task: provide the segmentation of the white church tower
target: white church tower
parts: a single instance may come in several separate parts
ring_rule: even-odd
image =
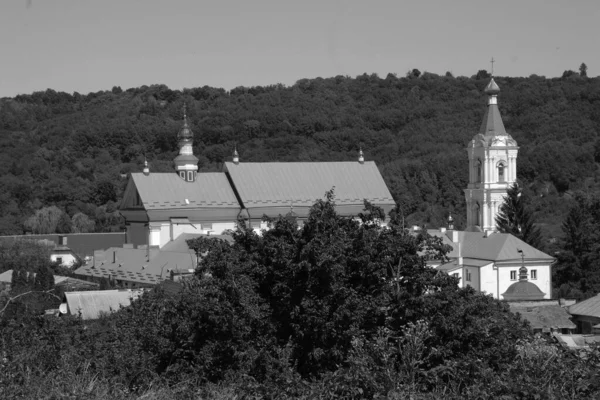
[[[177,136],[179,148],[180,148],[179,155],[174,159],[175,169],[178,175],[187,182],[193,182],[196,180],[198,168],[198,158],[193,153],[193,133],[189,127],[186,114],[186,107],[184,103],[184,108],[183,112],[184,116],[184,120],[183,125]]]
[[[518,147],[516,142],[505,130],[498,107],[497,99],[500,89],[492,78],[485,89],[488,99],[487,107],[479,133],[470,142],[467,149],[469,161],[469,183],[465,193],[467,205],[467,230],[496,231],[496,216],[508,189],[516,180],[517,160]]]

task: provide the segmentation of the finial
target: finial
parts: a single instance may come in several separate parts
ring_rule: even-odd
[[[527,281],[528,278],[527,277],[528,272],[526,266],[525,268],[524,259],[525,255],[523,251],[521,249],[517,249],[518,253],[520,253],[522,260],[522,264],[519,270],[519,281]]]
[[[358,160],[360,164],[363,164],[364,162],[364,154],[362,150],[362,147],[360,147],[359,150],[359,156]]]
[[[236,166],[239,162],[239,154],[237,150],[237,146],[235,144],[234,148],[233,157],[233,161]]]
[[[143,172],[145,175],[149,175],[150,172],[147,160],[145,158]]]
[[[448,222],[448,228],[449,230],[453,230],[454,228],[453,223],[453,219],[451,215],[451,213],[449,213]]]
[[[494,63],[495,61],[493,57],[491,59],[491,75],[493,78],[494,70]]]

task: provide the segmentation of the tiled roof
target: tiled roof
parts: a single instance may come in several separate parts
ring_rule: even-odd
[[[564,308],[558,305],[549,305],[531,306],[530,304],[522,306],[518,303],[509,303],[510,309],[513,313],[520,313],[523,318],[530,322],[533,329],[542,329],[546,328],[557,329],[575,329],[576,325],[570,320],[570,316]]]
[[[569,307],[569,313],[573,315],[591,316],[592,317],[600,318],[600,294],[588,299],[575,304]]]
[[[147,210],[199,208],[239,207],[239,204],[225,174],[220,172],[214,173],[198,173],[195,182],[186,182],[174,173],[151,173],[147,175],[140,173],[132,173],[131,177],[137,189],[145,209]]]
[[[324,198],[325,193],[333,188],[337,204],[362,204],[365,199],[377,204],[395,204],[391,195],[375,163],[371,161],[363,164],[356,162],[295,162],[243,163],[235,164],[231,162],[225,162],[225,171],[228,172],[244,206],[248,209],[252,207],[302,205],[311,206],[316,200]]]
[[[538,250],[514,236],[509,234],[498,233],[494,233],[487,236],[482,232],[475,232],[457,231],[460,248],[460,254],[462,257],[482,260],[503,261],[521,261],[521,255],[518,251],[519,249],[523,251],[526,261],[543,261],[552,262],[554,258]],[[453,250],[447,255],[451,258],[459,257],[459,248],[458,243],[453,243],[449,237],[453,233],[450,231],[443,233],[438,230],[428,230],[429,234],[435,236],[442,237],[444,243],[453,247]]]
[[[71,292],[64,293],[68,310],[71,315],[77,315],[81,312],[81,318],[85,320],[88,319],[95,319],[99,318],[101,313],[109,313],[117,311],[122,307],[126,307],[130,305],[132,300],[137,299],[143,292],[139,290],[106,290],[102,291],[93,291]]]

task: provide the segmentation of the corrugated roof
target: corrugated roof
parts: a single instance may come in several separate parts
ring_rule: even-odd
[[[573,315],[591,316],[592,317],[600,318],[600,294],[588,299],[575,304],[569,307],[569,313]]]
[[[81,318],[85,320],[99,318],[101,313],[109,313],[117,311],[122,307],[126,307],[130,305],[132,300],[137,299],[143,292],[139,290],[105,290],[103,291],[93,291],[71,292],[65,293],[65,298],[68,306],[68,310],[71,315],[77,315],[81,312]]]
[[[140,173],[132,173],[131,177],[137,189],[145,209],[150,210],[175,208],[180,209],[234,207],[240,206],[225,174],[221,172],[213,173],[198,173],[195,182],[186,182],[174,173],[151,173],[147,175]]]
[[[519,249],[523,251],[526,261],[543,261],[552,262],[554,258],[538,250],[514,236],[510,234],[494,233],[487,236],[482,232],[455,231],[458,235],[458,241],[460,244],[460,256],[471,259],[469,262],[476,262],[476,260],[507,261],[521,261],[521,255],[518,251]],[[428,230],[428,233],[433,236],[442,237],[443,243],[452,246],[452,250],[447,257],[454,258],[459,257],[459,248],[458,243],[453,243],[450,238],[452,231],[448,231],[444,234],[438,230]]]
[[[518,303],[509,303],[510,309],[513,313],[519,313],[525,319],[530,322],[533,329],[542,329],[546,328],[557,329],[576,329],[576,325],[571,321],[569,313],[562,307],[558,305],[546,305],[534,306],[528,305],[522,306]]]
[[[376,204],[395,204],[393,199],[375,163],[371,161],[363,164],[356,162],[295,162],[243,163],[235,164],[231,162],[225,162],[225,171],[229,173],[232,181],[245,207],[249,208],[263,206],[302,205],[312,205],[316,200],[324,198],[326,192],[335,188],[336,204],[362,204],[365,198]]]

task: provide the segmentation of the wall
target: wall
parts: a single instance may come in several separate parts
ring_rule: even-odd
[[[50,255],[51,262],[56,262],[58,258],[62,258],[61,266],[70,267],[77,261],[75,256],[73,254],[67,253],[68,254],[61,253],[63,254],[59,253],[57,254],[55,253]]]

